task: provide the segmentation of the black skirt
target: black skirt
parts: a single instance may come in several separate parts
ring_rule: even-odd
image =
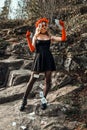
[[[37,40],[36,43],[36,51],[34,60],[32,68],[32,71],[40,72],[51,71],[55,71],[56,69],[54,59],[52,53],[51,55],[50,46],[50,40]]]

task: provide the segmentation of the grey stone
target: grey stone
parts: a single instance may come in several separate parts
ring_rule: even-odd
[[[14,70],[10,72],[8,82],[8,86],[14,86],[19,84],[28,82],[31,74],[31,71],[27,70],[19,69],[21,70]]]

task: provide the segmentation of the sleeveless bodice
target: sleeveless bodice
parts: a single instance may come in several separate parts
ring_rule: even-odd
[[[50,45],[51,41],[49,40],[36,40],[36,51],[37,53],[45,51],[49,51],[50,49]]]

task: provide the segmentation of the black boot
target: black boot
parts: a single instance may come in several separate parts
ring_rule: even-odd
[[[26,105],[27,105],[27,100],[25,99],[23,99],[22,106],[21,104],[20,111],[23,111],[24,110]]]
[[[41,104],[41,109],[44,110],[47,108],[47,103],[43,103],[45,104]]]

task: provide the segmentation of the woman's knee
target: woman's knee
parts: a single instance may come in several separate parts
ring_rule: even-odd
[[[39,73],[37,72],[32,72],[31,75],[31,79],[35,79],[39,78]]]
[[[45,76],[45,80],[46,84],[51,84],[51,71],[47,71],[49,72],[46,72]]]

